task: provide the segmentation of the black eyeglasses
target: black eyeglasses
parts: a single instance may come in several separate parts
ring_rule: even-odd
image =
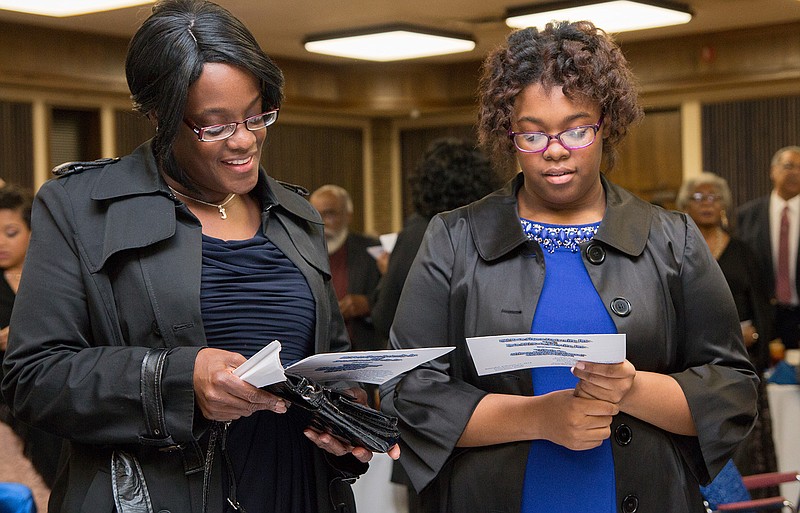
[[[242,121],[223,124],[219,124],[202,127],[198,126],[184,117],[183,122],[190,127],[197,136],[199,141],[208,142],[212,142],[224,140],[232,136],[240,124],[244,124],[247,130],[251,131],[255,131],[263,129],[272,124],[277,120],[279,108],[248,117]]]
[[[691,201],[699,203],[704,202],[708,202],[713,203],[718,201],[722,199],[721,195],[710,193],[706,193],[696,192],[691,194],[689,198]]]
[[[556,139],[565,148],[569,150],[574,150],[584,148],[589,146],[595,141],[596,135],[602,124],[604,116],[602,114],[597,123],[593,125],[586,125],[570,128],[553,135],[543,132],[516,132],[509,130],[508,135],[518,150],[524,153],[540,153],[545,151],[548,147],[551,140]]]

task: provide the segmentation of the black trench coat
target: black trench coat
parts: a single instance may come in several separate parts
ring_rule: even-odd
[[[112,454],[130,454],[139,461],[155,512],[194,513],[202,512],[205,446],[210,425],[195,406],[192,377],[196,353],[206,345],[200,310],[201,224],[171,193],[159,175],[148,142],[130,155],[115,162],[72,166],[58,179],[47,182],[38,193],[33,210],[33,230],[22,282],[13,313],[11,338],[4,365],[3,391],[18,418],[69,440],[69,458],[53,489],[49,513],[110,512],[115,508],[111,479]],[[261,172],[255,192],[263,201],[262,220],[266,235],[298,266],[310,286],[316,306],[315,352],[344,351],[350,347],[332,287],[320,217],[306,200]],[[353,502],[349,484],[343,481],[367,469],[350,456],[330,459],[322,450],[315,450],[318,499],[322,511],[334,511],[329,495],[345,497],[337,502]],[[220,457],[216,455],[208,489],[211,512],[221,503]],[[130,460],[114,460],[124,468]]]
[[[673,435],[621,412],[612,422],[612,451],[615,464],[618,512],[704,512],[697,483],[707,483],[728,460],[739,441],[749,432],[756,415],[756,376],[745,352],[734,304],[723,275],[689,216],[652,206],[602,179],[608,201],[605,216],[593,241],[582,244],[581,253],[591,279],[619,332],[627,335],[627,357],[638,370],[670,374],[685,392],[698,433],[697,438]],[[477,403],[488,393],[533,395],[530,370],[478,377],[467,349],[464,337],[529,333],[544,277],[542,248],[527,238],[520,227],[515,196],[524,179],[521,174],[501,190],[473,204],[433,218],[404,288],[392,329],[391,346],[397,348],[452,345],[458,348],[448,355],[412,371],[381,388],[382,409],[401,418],[401,462],[426,505],[426,512],[519,512],[529,442],[471,448],[455,447]]]

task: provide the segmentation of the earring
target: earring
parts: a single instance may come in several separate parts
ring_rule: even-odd
[[[727,231],[729,226],[729,221],[725,210],[723,209],[720,214],[721,220],[721,225],[724,230]]]

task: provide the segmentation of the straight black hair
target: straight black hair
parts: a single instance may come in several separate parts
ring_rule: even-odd
[[[152,148],[157,163],[166,174],[188,188],[194,189],[185,174],[178,166],[172,154],[172,147],[183,118],[189,88],[199,77],[205,63],[227,63],[243,68],[258,78],[261,84],[262,107],[264,111],[281,107],[284,79],[281,71],[260,47],[251,32],[231,13],[217,4],[204,0],[162,0],[155,4],[150,15],[130,41],[126,61],[126,76],[134,107],[139,112],[157,120],[156,134],[153,139]]]

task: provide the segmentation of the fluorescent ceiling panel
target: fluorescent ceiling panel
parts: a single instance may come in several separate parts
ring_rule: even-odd
[[[59,17],[73,16],[152,3],[155,0],[0,0],[0,9],[22,12],[32,14]]]
[[[475,42],[468,39],[402,29],[397,29],[384,32],[337,37],[331,36],[326,39],[320,39],[307,41],[304,46],[307,51],[322,54],[357,59],[384,62],[426,57],[471,51],[475,48]]]
[[[692,17],[691,13],[675,9],[670,9],[668,5],[660,6],[656,2],[644,3],[628,0],[615,0],[587,5],[570,7],[527,14],[511,11],[509,16],[506,20],[507,25],[514,28],[535,27],[543,29],[547,23],[556,20],[568,20],[573,21],[586,20],[591,21],[598,27],[610,33],[638,30],[688,23]]]

